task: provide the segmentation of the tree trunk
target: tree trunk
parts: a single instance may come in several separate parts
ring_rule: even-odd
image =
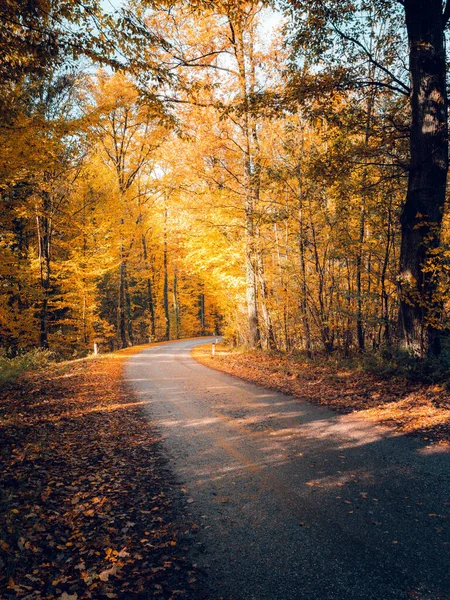
[[[257,294],[255,273],[255,269],[249,251],[247,251],[246,258],[246,289],[247,311],[249,330],[249,337],[248,342],[251,348],[254,348],[258,346],[260,342],[260,334],[258,313],[257,300]]]
[[[438,277],[432,269],[427,267],[430,251],[439,247],[448,169],[448,139],[445,44],[444,33],[444,19],[442,13],[442,0],[405,0],[404,5],[410,52],[411,102],[412,117],[410,139],[411,160],[406,201],[401,216],[401,246],[399,284],[400,296],[400,326],[402,343],[416,354],[440,354],[440,329],[442,302],[437,296]]]
[[[249,101],[249,88],[251,88],[246,63],[246,51],[244,37],[245,18],[243,13],[232,11],[228,16],[232,42],[238,68],[240,97],[243,105],[242,128],[244,139],[244,174],[246,195],[245,200],[245,227],[246,253],[245,258],[246,280],[246,292],[248,323],[249,328],[248,341],[250,347],[254,348],[260,345],[260,330],[258,308],[256,251],[256,233],[255,212],[256,208],[260,173],[258,159],[253,145],[257,145],[256,126],[250,110]]]
[[[287,284],[285,280],[281,258],[279,239],[277,221],[273,225],[274,236],[275,240],[275,258],[278,270],[279,278],[278,286],[281,294],[275,294],[274,297],[276,304],[275,316],[280,315],[281,314],[279,327],[277,329],[282,332],[283,340],[282,346],[284,351],[289,351],[289,345],[288,317],[287,294]],[[280,295],[282,302],[282,307],[280,307]]]
[[[163,260],[164,276],[163,297],[163,301],[166,327],[165,328],[165,340],[170,340],[170,323],[169,300],[168,271],[167,252],[167,208],[165,211],[164,239]]]
[[[267,289],[264,265],[262,253],[260,250],[257,257],[257,277],[259,285],[260,304],[262,317],[262,321],[264,324],[264,348],[273,350],[277,348],[272,321],[267,305]]]
[[[321,265],[319,254],[319,248],[316,233],[316,228],[313,219],[313,210],[311,200],[309,203],[309,219],[311,234],[311,243],[313,255],[315,271],[318,279],[317,291],[318,301],[318,306],[316,310],[317,321],[320,331],[321,338],[327,357],[334,351],[334,334],[331,330],[329,324],[329,320],[331,313],[332,301],[330,296],[327,300],[325,286],[325,273],[324,269]]]
[[[145,263],[146,268],[148,272],[146,280],[147,290],[147,298],[148,306],[150,317],[150,328],[152,340],[154,341],[156,334],[155,310],[153,294],[152,284],[149,271],[148,256],[147,245],[145,236],[143,234],[142,238],[143,256]]]
[[[117,323],[118,333],[119,348],[125,348],[129,345],[127,333],[126,304],[126,261],[122,259],[119,268],[119,283],[118,306],[118,325]],[[121,251],[123,253],[123,247]]]
[[[203,290],[203,285],[202,283],[201,290],[202,290],[199,297],[199,318],[201,331],[201,335],[205,335],[205,296]]]
[[[177,267],[178,266],[174,265],[173,288],[173,302],[175,322],[175,338],[178,339],[180,338],[180,315],[178,295],[178,282]]]
[[[349,260],[350,259],[346,258],[345,263],[346,270],[347,290],[347,302],[346,311],[347,313],[346,324],[344,324],[345,320],[344,318],[343,325],[344,330],[343,335],[343,348],[344,356],[347,357],[349,356],[352,339],[352,320],[351,316],[352,312],[352,283]]]
[[[361,198],[359,228],[359,236],[357,249],[356,266],[356,296],[357,302],[356,323],[358,346],[360,352],[364,351],[365,347],[365,338],[366,334],[364,325],[363,304],[363,290],[362,281],[364,258],[364,250],[366,223],[367,201],[368,190],[367,190],[369,145],[372,125],[372,118],[375,100],[376,87],[372,87],[369,92],[366,109],[366,117],[364,139],[364,156],[363,161],[364,165],[361,186]],[[374,80],[374,65],[369,62],[368,79]],[[369,44],[370,52],[372,52],[373,36],[373,31],[372,29]]]
[[[382,342],[382,329],[384,325],[384,334],[383,341],[386,346],[391,345],[391,337],[389,317],[389,296],[386,287],[386,279],[390,256],[390,249],[393,235],[392,232],[392,197],[390,194],[389,199],[387,218],[388,218],[387,224],[386,241],[385,250],[381,270],[380,280],[381,294],[381,300],[382,320],[380,324],[378,339],[379,346]]]
[[[125,263],[124,278],[125,300],[125,314],[127,330],[128,344],[132,346],[136,342],[134,341],[133,324],[133,313],[129,283],[128,272],[127,267],[127,263]]]
[[[49,194],[44,193],[42,207],[42,215],[36,214],[40,275],[40,281],[42,293],[42,299],[39,314],[39,321],[40,327],[39,342],[41,349],[45,349],[49,348],[48,339],[49,305],[49,298],[51,290],[51,250],[52,228],[51,217],[49,216],[51,209],[51,200]]]
[[[302,180],[301,165],[299,159],[296,169],[296,173],[298,184],[298,224],[299,228],[298,235],[298,240],[300,264],[301,275],[300,294],[300,310],[303,327],[304,341],[304,345],[308,358],[312,358],[312,353],[311,332],[308,311],[308,292],[307,281],[306,260],[305,256],[306,252],[307,230],[304,223],[304,214],[303,199]],[[302,152],[303,150],[303,134],[302,136]]]

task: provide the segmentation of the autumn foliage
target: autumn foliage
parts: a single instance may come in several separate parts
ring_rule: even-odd
[[[408,160],[418,149],[408,144],[408,130],[416,115],[409,104],[405,36],[416,36],[408,4],[406,30],[401,8],[388,2],[362,13],[360,19],[329,1],[314,13],[306,2],[302,21],[289,2],[283,4],[284,15],[255,2],[176,3],[169,9],[149,3],[106,12],[97,2],[83,8],[70,2],[64,14],[57,3],[37,4],[27,16],[17,2],[18,22],[13,22],[13,4],[2,13],[7,26],[2,35],[12,48],[0,82],[3,90],[0,189],[2,203],[0,336],[10,355],[39,345],[66,356],[91,351],[95,342],[103,349],[121,348],[152,339],[170,339],[222,330],[237,343],[277,350],[303,349],[309,354],[374,350],[399,343],[416,354],[438,351],[447,323],[447,224],[441,210],[431,226],[425,197],[407,225],[405,195]],[[86,24],[86,35],[75,37],[80,24]],[[385,31],[375,25],[383,16]],[[417,242],[410,246],[408,230]],[[35,34],[20,38],[21,30]]]
[[[70,600],[105,597],[109,598],[140,597],[169,598],[198,597],[195,586],[198,574],[183,558],[186,534],[196,530],[193,523],[177,523],[176,516],[182,505],[171,487],[171,479],[159,446],[158,436],[149,424],[141,405],[128,392],[121,380],[122,364],[129,354],[120,353],[99,359],[90,359],[65,363],[54,369],[32,375],[21,383],[4,389],[0,398],[1,469],[0,478],[2,517],[0,528],[0,586],[2,598],[29,598]]]

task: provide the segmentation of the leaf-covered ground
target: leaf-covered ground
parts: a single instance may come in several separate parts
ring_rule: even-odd
[[[353,412],[382,424],[390,426],[403,433],[414,433],[433,443],[450,444],[450,392],[442,386],[434,385],[413,384],[403,379],[384,379],[358,369],[343,368],[331,362],[315,364],[300,358],[270,355],[258,352],[233,351],[221,344],[217,346],[214,358],[211,357],[209,346],[200,346],[194,349],[193,356],[201,363],[257,384],[295,396],[303,400],[329,406],[341,412]]]
[[[182,506],[171,486],[171,476],[166,467],[155,431],[151,428],[140,404],[127,391],[121,380],[123,362],[136,348],[100,358],[76,361],[27,378],[0,392],[0,490],[1,506],[0,537],[0,598],[77,600],[87,598],[199,598],[196,569],[183,558],[192,524],[176,525],[176,514],[182,514]]]

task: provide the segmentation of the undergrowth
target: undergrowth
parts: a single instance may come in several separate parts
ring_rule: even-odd
[[[408,352],[394,347],[386,348],[360,353],[354,352],[346,356],[338,350],[329,355],[316,351],[311,358],[302,350],[294,349],[288,352],[284,352],[276,350],[253,350],[243,347],[227,347],[228,351],[234,354],[249,354],[254,355],[259,353],[270,358],[286,360],[286,370],[292,371],[296,363],[309,364],[313,367],[326,367],[330,370],[329,377],[333,377],[334,371],[342,369],[353,371],[363,371],[382,379],[389,379],[414,383],[431,384],[443,384],[450,391],[450,347],[444,348],[440,356],[433,356],[422,358],[412,355]]]
[[[47,367],[54,357],[51,351],[36,348],[13,357],[9,357],[5,351],[0,348],[0,385],[4,385],[15,381],[26,372],[31,371],[36,371]]]
[[[379,352],[365,355],[362,363],[365,370],[383,378],[402,378],[412,382],[430,384],[445,384],[447,388],[450,388],[450,350],[444,350],[440,356],[421,358],[412,356],[407,351],[385,349]]]

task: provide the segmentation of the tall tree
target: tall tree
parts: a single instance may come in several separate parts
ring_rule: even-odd
[[[417,352],[439,354],[441,325],[442,302],[438,297],[439,270],[433,263],[433,251],[440,246],[441,229],[446,193],[448,165],[448,111],[445,40],[444,30],[450,17],[450,1],[444,8],[442,0],[403,0],[409,45],[409,66],[411,81],[411,111],[410,162],[407,195],[401,217],[402,237],[399,280],[401,297],[400,315],[406,343]]]
[[[95,102],[95,110],[102,116],[92,124],[98,131],[107,163],[114,171],[116,177],[119,200],[119,211],[117,227],[119,232],[119,285],[117,307],[117,328],[119,344],[122,348],[134,344],[130,296],[128,288],[128,257],[131,247],[136,241],[127,242],[125,230],[129,221],[133,225],[142,221],[142,210],[136,214],[130,209],[133,196],[142,197],[136,185],[143,170],[151,168],[152,156],[159,146],[166,131],[163,127],[158,105],[149,104],[140,98],[138,90],[132,81],[123,74],[119,73],[111,77],[101,73],[93,86],[93,94]],[[144,252],[147,254],[144,238]],[[147,289],[151,281],[148,278]],[[151,302],[149,308],[151,314],[152,306]]]
[[[283,3],[293,15],[296,30],[293,34],[295,50],[307,49],[312,60],[316,56],[327,58],[334,67],[335,84],[356,87],[375,86],[410,96],[410,158],[408,172],[408,190],[402,212],[402,238],[399,276],[400,310],[399,324],[403,343],[415,353],[440,353],[440,341],[442,301],[438,296],[439,269],[432,264],[433,253],[439,247],[448,165],[448,129],[446,79],[446,62],[444,32],[450,16],[450,4],[437,0],[376,0],[353,3],[334,0],[288,1]],[[374,27],[383,31],[380,41],[384,49],[382,57],[377,56],[372,50],[368,39]],[[377,70],[377,78],[367,78],[359,66],[369,61]],[[402,68],[401,55],[408,55],[409,67],[407,74]],[[352,63],[344,61],[350,57],[359,58]],[[336,59],[342,62],[338,69]],[[409,75],[411,88],[405,76]]]

